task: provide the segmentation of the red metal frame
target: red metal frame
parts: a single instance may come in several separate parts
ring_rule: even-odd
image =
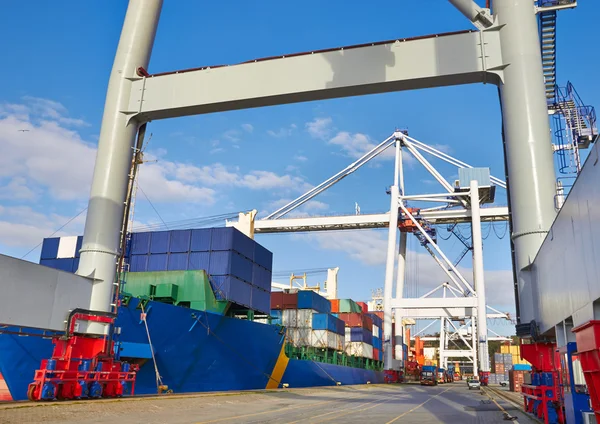
[[[576,334],[577,351],[587,385],[592,407],[597,421],[600,422],[600,320],[592,320],[572,330]]]
[[[60,399],[58,400],[92,397],[119,397],[128,393],[134,395],[136,373],[138,369],[138,365],[131,365],[115,360],[113,352],[114,343],[109,336],[91,336],[73,335],[76,321],[98,322],[110,325],[114,324],[114,318],[110,316],[95,315],[91,313],[73,313],[67,325],[67,333],[63,336],[53,338],[54,347],[52,357],[48,359],[42,360],[40,369],[35,371],[34,380],[28,387],[28,398],[33,401]]]

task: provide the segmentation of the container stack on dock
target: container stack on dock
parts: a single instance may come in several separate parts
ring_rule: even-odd
[[[380,360],[374,357],[373,334],[373,320],[370,314],[363,313],[363,307],[367,308],[366,304],[362,305],[350,299],[335,299],[331,301],[332,311],[340,319],[345,322],[346,327],[345,334],[345,351],[347,355],[371,359]]]
[[[307,347],[326,348],[340,351],[344,350],[344,323],[336,317],[330,313],[331,307],[329,300],[312,291],[299,291],[295,293],[273,292],[271,300],[271,316],[275,318],[270,320],[272,324],[279,324],[287,327],[287,341],[293,346],[299,348]]]
[[[502,382],[510,382],[510,374],[513,370],[519,372],[531,371],[531,365],[526,361],[520,358],[519,346],[502,345],[501,348],[501,352],[494,354],[492,358],[492,367],[493,373],[490,374],[489,381],[492,384],[498,384]],[[522,382],[522,378],[518,377],[517,376],[516,383]],[[520,391],[520,385],[517,384],[518,387],[518,391]]]

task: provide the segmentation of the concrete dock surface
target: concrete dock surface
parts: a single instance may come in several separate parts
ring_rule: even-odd
[[[464,381],[430,387],[414,384],[343,386],[337,387],[247,392],[178,395],[121,399],[91,400],[43,403],[22,403],[0,404],[0,423],[54,423],[69,424],[117,422],[121,424],[135,424],[242,423],[379,423],[383,424],[400,423],[426,424],[431,423],[505,423],[505,413],[517,418],[513,422],[524,424],[535,422],[522,413],[517,406],[488,389],[469,391]]]

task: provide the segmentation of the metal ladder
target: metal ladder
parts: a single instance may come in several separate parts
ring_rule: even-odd
[[[556,67],[556,18],[557,14],[556,10],[551,10],[540,13],[539,18],[539,24],[541,47],[543,70],[545,81],[545,91],[548,104],[555,104]]]

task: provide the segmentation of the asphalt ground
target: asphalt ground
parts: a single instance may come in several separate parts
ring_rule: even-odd
[[[337,387],[233,393],[174,395],[159,397],[43,403],[22,403],[0,404],[0,423],[49,423],[74,424],[89,423],[150,424],[167,423],[171,424],[206,423],[371,423],[375,424],[408,423],[426,424],[431,423],[505,423],[505,412],[516,417],[515,423],[531,423],[535,422],[522,413],[518,407],[489,390],[469,390],[463,381],[431,387],[414,384],[346,386]]]

